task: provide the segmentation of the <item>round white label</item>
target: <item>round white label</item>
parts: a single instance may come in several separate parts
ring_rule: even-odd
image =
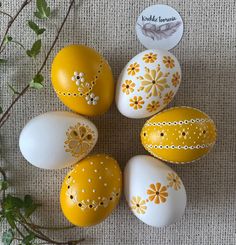
[[[143,45],[148,49],[157,49],[157,48],[165,50],[169,50],[176,46],[180,41],[183,35],[183,21],[179,13],[174,9],[167,5],[163,5],[159,4],[155,5],[149,7],[144,10],[138,18],[136,25],[136,31],[138,38]]]

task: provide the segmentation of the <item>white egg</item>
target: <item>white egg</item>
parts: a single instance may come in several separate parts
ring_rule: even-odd
[[[19,144],[21,152],[25,159],[33,165],[40,168],[49,169],[60,169],[74,164],[86,156],[93,148],[97,142],[98,134],[96,126],[89,120],[79,115],[68,112],[48,112],[34,118],[27,123],[20,134]]]
[[[122,71],[117,82],[116,95],[116,105],[121,114],[130,118],[142,118],[149,117],[160,111],[170,103],[178,90],[181,80],[181,69],[178,61],[174,55],[167,51],[157,50],[146,50],[137,55],[129,61]]]
[[[126,199],[131,210],[135,216],[148,225],[156,227],[161,227],[169,225],[173,223],[183,215],[186,205],[186,193],[185,188],[181,180],[175,172],[161,161],[150,156],[139,155],[130,159],[125,167],[124,176],[124,191]]]

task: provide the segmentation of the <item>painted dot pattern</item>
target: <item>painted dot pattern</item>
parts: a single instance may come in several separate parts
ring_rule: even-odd
[[[118,163],[112,158],[102,154],[89,156],[76,165],[74,167],[67,176],[62,186],[61,195],[61,201],[62,209],[66,217],[74,224],[83,222],[79,220],[87,220],[86,215],[92,216],[92,220],[97,220],[100,214],[105,217],[107,212],[111,212],[118,202],[121,194],[122,176]],[[73,215],[72,212],[74,209],[74,213],[78,213],[78,215]]]
[[[215,143],[216,139],[216,128],[212,119],[211,119],[204,113],[194,108],[186,107],[176,107],[164,111],[153,117],[146,122],[141,132],[141,138],[143,146],[154,156],[162,160],[175,163],[184,163],[196,160],[206,154],[212,147]]]

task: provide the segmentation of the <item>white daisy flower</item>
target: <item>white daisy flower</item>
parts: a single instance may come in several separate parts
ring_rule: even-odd
[[[73,80],[71,81],[75,81],[77,86],[81,85],[79,84],[85,82],[84,73],[82,72],[76,72],[78,71],[74,72],[74,74],[71,79]]]
[[[92,93],[90,94],[89,94],[86,96],[87,104],[92,105],[96,105],[99,99],[99,96],[95,96],[95,95],[96,94]]]

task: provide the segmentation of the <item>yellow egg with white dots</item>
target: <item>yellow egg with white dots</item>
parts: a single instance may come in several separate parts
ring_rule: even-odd
[[[60,201],[62,210],[66,218],[73,224],[81,227],[85,227],[95,225],[101,222],[110,215],[118,203],[120,198],[122,185],[122,174],[119,165],[116,160],[109,156],[104,154],[95,154],[97,155],[90,156],[84,159],[74,166],[72,170],[68,173],[63,182],[60,197]]]
[[[189,107],[174,107],[164,111],[154,116],[145,123],[141,133],[141,140],[144,148],[156,157],[162,160],[173,163],[186,163],[194,161],[198,159],[207,153],[208,153],[215,143],[216,139],[216,128],[212,119],[210,119],[208,115],[197,109]]]

